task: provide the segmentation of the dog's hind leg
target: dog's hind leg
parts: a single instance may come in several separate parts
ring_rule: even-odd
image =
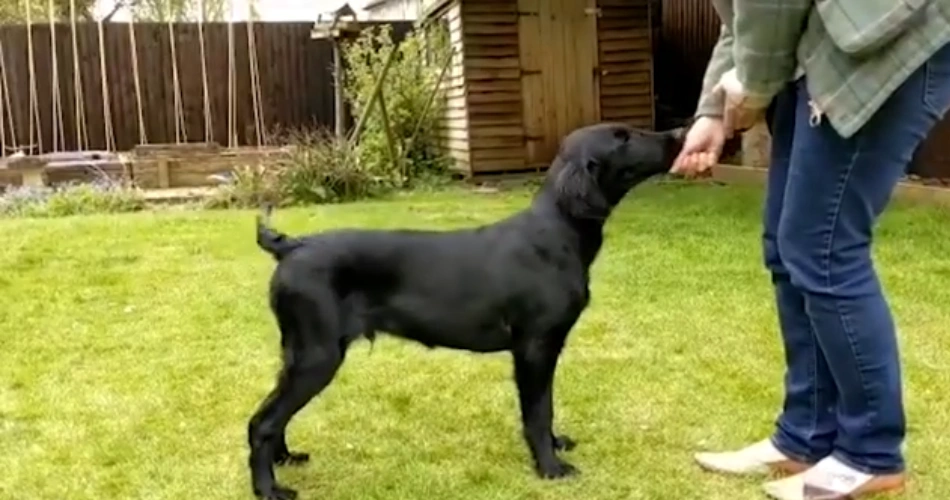
[[[278,454],[287,449],[284,440],[286,427],[292,417],[331,382],[342,362],[343,356],[338,344],[330,345],[312,348],[301,354],[294,366],[286,368],[271,398],[266,400],[252,418],[249,427],[249,439],[251,448],[250,461],[254,491],[257,496],[270,500],[288,500],[296,498],[296,491],[276,485],[272,464],[281,458]],[[284,459],[306,455],[287,451]]]
[[[563,336],[559,340],[550,336],[536,336],[528,335],[513,348],[515,376],[522,416],[523,434],[534,460],[537,473],[543,478],[557,478],[567,476],[577,472],[575,467],[559,458],[554,451],[561,446],[566,449],[573,446],[573,441],[565,437],[556,438],[552,431],[553,423],[553,380],[557,362],[563,343]]]
[[[253,491],[257,497],[269,500],[292,500],[298,495],[294,490],[277,485],[272,465],[281,458],[300,457],[305,454],[290,453],[285,444],[285,430],[291,418],[331,382],[343,362],[345,346],[335,339],[335,328],[338,323],[335,313],[322,308],[326,314],[323,321],[319,318],[320,304],[307,303],[291,309],[284,315],[278,314],[284,341],[285,363],[276,387],[265,399],[250,420],[248,434],[250,449],[249,465],[251,470]]]
[[[273,462],[277,465],[298,465],[308,462],[310,457],[308,453],[301,453],[289,451],[286,441],[285,433],[283,430],[274,440]],[[260,408],[273,404],[272,400],[280,393],[276,387],[268,395],[266,399],[260,404]],[[282,378],[286,376],[282,369],[280,376]]]
[[[285,432],[281,432],[279,436],[275,440],[275,448],[273,460],[274,464],[279,465],[301,465],[309,461],[310,457],[309,453],[290,451],[286,442]]]
[[[575,448],[577,443],[571,438],[569,436],[563,435],[552,434],[553,444],[554,442],[554,448],[559,451],[570,451]]]

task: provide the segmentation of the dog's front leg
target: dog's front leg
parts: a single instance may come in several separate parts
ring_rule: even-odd
[[[559,458],[555,452],[556,444],[564,445],[567,443],[556,443],[557,439],[553,433],[553,380],[560,348],[549,345],[543,347],[527,344],[514,349],[514,368],[522,416],[523,434],[534,460],[537,473],[543,478],[557,478],[566,476],[577,472],[575,467]]]

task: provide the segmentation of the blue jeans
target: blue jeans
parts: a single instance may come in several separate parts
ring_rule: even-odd
[[[905,433],[901,372],[893,319],[871,259],[872,230],[917,147],[950,105],[950,44],[914,73],[855,136],[844,139],[824,120],[813,127],[804,80],[790,84],[773,101],[768,119],[773,139],[764,217],[764,261],[772,276],[787,365],[784,406],[771,439],[777,448],[792,458],[813,463],[831,454],[854,468],[873,475],[900,472],[905,466],[901,448]]]

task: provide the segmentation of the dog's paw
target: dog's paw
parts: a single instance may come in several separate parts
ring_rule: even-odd
[[[295,490],[278,486],[274,486],[269,492],[263,493],[258,493],[257,497],[262,500],[294,500],[298,497],[298,493]]]
[[[545,479],[557,479],[575,475],[579,473],[579,470],[574,466],[566,462],[558,460],[557,462],[547,466],[539,467],[537,472],[539,476]]]
[[[570,451],[574,449],[577,445],[576,441],[565,435],[561,435],[559,436],[554,436],[554,448],[559,451]]]
[[[307,453],[297,452],[287,452],[275,457],[274,464],[282,466],[287,465],[292,466],[301,465],[308,462],[311,456]]]

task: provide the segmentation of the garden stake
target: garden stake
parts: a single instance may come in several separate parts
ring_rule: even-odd
[[[378,105],[379,103],[381,117],[386,135],[386,139],[392,163],[395,170],[403,174],[403,183],[407,178],[407,174],[401,170],[403,170],[400,159],[397,153],[395,142],[389,120],[388,113],[386,107],[385,94],[381,89],[378,96]]]
[[[440,86],[451,63],[453,56],[455,55],[456,49],[452,47],[443,64],[434,88],[430,94],[426,103],[410,137],[403,147],[405,154],[408,154],[418,134],[423,122],[427,116],[432,104],[439,92]],[[407,176],[408,179],[408,171]]]
[[[395,47],[390,53],[386,60],[377,80],[366,106],[361,113],[357,121],[353,131],[348,142],[352,143],[356,141],[365,126],[365,122],[382,89],[382,87],[389,69],[394,60],[397,49]]]

